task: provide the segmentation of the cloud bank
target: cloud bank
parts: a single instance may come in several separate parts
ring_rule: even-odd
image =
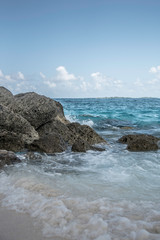
[[[55,73],[50,77],[46,76],[48,75],[42,71],[36,75],[25,76],[21,71],[9,75],[0,70],[0,85],[4,86],[10,90],[15,94],[20,92],[35,91],[41,94],[44,94],[50,97],[56,98],[61,97],[112,97],[116,96],[123,97],[159,97],[160,83],[160,66],[152,66],[148,71],[148,78],[141,78],[137,77],[134,81],[130,82],[128,81],[126,82],[122,80],[104,74],[100,72],[94,72],[90,73],[87,77],[76,75],[68,70],[65,66],[60,66],[55,69]]]

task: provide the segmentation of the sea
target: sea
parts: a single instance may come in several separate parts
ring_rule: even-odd
[[[130,152],[126,149],[126,145],[118,143],[118,139],[124,135],[129,134],[150,134],[160,138],[160,99],[156,98],[99,98],[71,99],[55,99],[63,105],[66,118],[72,122],[77,122],[90,126],[107,141],[107,144],[98,144],[106,150],[102,152],[89,150],[85,153],[75,153],[69,148],[64,152],[51,155],[42,154],[42,160],[36,152],[37,160],[29,160],[25,152],[20,152],[16,154],[23,162],[10,166],[6,166],[0,173],[0,185],[1,203],[4,207],[29,214],[34,220],[35,224],[41,224],[44,237],[53,239],[78,240],[160,240],[160,150],[147,152]]]

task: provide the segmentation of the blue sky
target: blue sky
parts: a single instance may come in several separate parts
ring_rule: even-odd
[[[21,92],[34,91],[52,97],[109,97],[113,96],[132,97],[160,97],[160,0],[47,0],[0,0],[0,7],[0,85],[7,87],[15,94]]]

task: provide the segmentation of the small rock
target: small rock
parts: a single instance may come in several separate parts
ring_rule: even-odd
[[[94,146],[90,146],[90,150],[98,151],[103,152],[101,151],[105,151],[105,149],[100,147]]]
[[[121,126],[120,129],[127,130],[131,130],[135,128],[128,126],[127,126]]]
[[[42,155],[38,154],[40,153],[31,152],[27,152],[27,154],[25,155],[27,159],[34,160],[42,160]]]
[[[158,144],[159,138],[155,137],[151,135],[143,134],[139,134],[135,135],[126,135],[122,137],[117,141],[124,144],[128,144],[127,149],[131,151],[153,151],[158,150]]]
[[[5,165],[9,165],[15,163],[21,162],[21,160],[17,157],[15,153],[11,151],[1,150],[0,151],[0,168],[1,168]]]

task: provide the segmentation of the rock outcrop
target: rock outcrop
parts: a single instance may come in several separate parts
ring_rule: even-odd
[[[63,122],[67,121],[64,116],[63,108],[61,104],[51,99],[33,92],[28,92],[30,93],[27,93],[15,95],[15,98],[16,104],[14,108],[14,112],[19,114],[29,122],[36,129],[37,129],[47,123],[58,118],[58,120]]]
[[[127,150],[132,151],[153,151],[158,150],[158,141],[160,141],[160,139],[151,135],[142,134],[139,134],[135,135],[126,135],[122,137],[117,141],[124,144],[127,144]]]
[[[19,158],[17,157],[15,153],[11,151],[1,150],[0,151],[0,168],[5,167],[3,166],[8,165],[16,163],[21,162]]]
[[[32,144],[28,146],[28,150],[29,149],[33,151],[43,152],[50,153],[58,152],[62,152],[66,149],[66,145],[64,141],[63,140],[60,135],[53,133],[49,134],[47,134],[42,137],[38,140],[35,140]]]
[[[20,115],[13,112],[6,107],[2,105],[0,105],[0,148],[12,151],[17,151],[24,148],[25,144],[29,144],[33,142],[34,140],[39,139],[39,135],[38,134],[34,128],[29,122]]]
[[[78,123],[69,123],[71,124],[67,124],[68,129],[69,127],[70,133],[71,131],[76,139],[79,138],[83,139],[85,141],[90,145],[96,144],[99,143],[105,142],[105,140],[95,132],[92,128],[87,125],[82,125]]]
[[[86,147],[85,151],[92,148],[91,145],[106,141],[96,133],[93,129],[86,125],[81,125],[78,123],[71,123],[65,118],[62,105],[58,102],[46,97],[33,92],[26,93],[13,96],[13,94],[9,91],[3,87],[0,87],[0,149],[12,150],[16,152],[26,148],[32,151],[37,151],[41,152],[50,153],[61,152],[65,150],[68,145],[72,146],[78,140],[80,143],[84,142]]]
[[[13,94],[7,89],[3,87],[0,87],[0,104],[6,106],[10,109],[11,109],[14,104],[15,100]]]

